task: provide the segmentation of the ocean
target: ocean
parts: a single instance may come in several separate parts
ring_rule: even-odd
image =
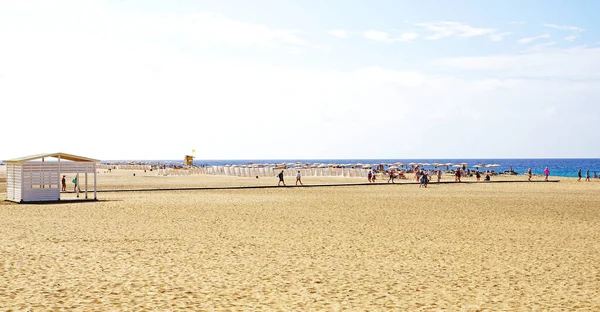
[[[299,162],[303,164],[307,163],[311,164],[315,163],[334,164],[352,164],[361,163],[365,164],[394,163],[399,162],[407,164],[412,162],[419,163],[468,163],[467,168],[476,169],[471,166],[478,164],[498,164],[501,166],[493,169],[497,171],[509,170],[512,165],[513,170],[520,174],[524,174],[528,168],[531,168],[534,174],[542,174],[545,167],[549,168],[551,176],[570,177],[576,177],[578,169],[582,169],[582,174],[585,178],[585,171],[590,169],[590,174],[593,178],[594,171],[600,173],[600,159],[596,158],[583,158],[581,159],[277,159],[245,160],[194,160],[195,165],[223,165],[227,164],[234,165],[246,165],[250,163],[258,164],[273,163],[294,163]],[[183,161],[172,161],[180,164]]]

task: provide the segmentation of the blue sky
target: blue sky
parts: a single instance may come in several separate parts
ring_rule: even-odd
[[[103,159],[174,159],[196,148],[198,159],[354,158],[422,158],[599,157],[597,124],[600,120],[600,35],[595,12],[600,12],[599,1],[187,1],[0,1],[0,100],[3,117],[1,132],[21,135],[6,136],[0,159],[57,150]]]

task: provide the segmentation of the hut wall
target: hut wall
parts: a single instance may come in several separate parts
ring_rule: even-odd
[[[25,202],[38,201],[55,201],[60,199],[60,179],[58,163],[38,162],[22,163],[22,187],[21,192],[22,196],[21,200]]]
[[[20,202],[22,198],[21,194],[22,178],[22,168],[21,164],[7,164],[7,200],[18,202]]]

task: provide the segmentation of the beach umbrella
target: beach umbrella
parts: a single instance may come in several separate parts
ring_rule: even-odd
[[[395,166],[393,165],[389,167],[389,169],[394,170],[394,169],[398,169],[398,166]]]
[[[469,164],[464,162],[462,163],[460,163],[460,165],[464,165],[465,166]]]
[[[483,164],[478,164],[473,166],[473,167],[478,168],[482,168],[486,166]]]
[[[316,167],[320,168],[324,168],[327,166],[325,164],[321,164]]]
[[[462,168],[462,165],[460,164],[455,164],[457,165],[453,165],[453,167],[458,168]]]
[[[369,164],[364,164],[362,167],[366,169],[370,168],[373,166]]]

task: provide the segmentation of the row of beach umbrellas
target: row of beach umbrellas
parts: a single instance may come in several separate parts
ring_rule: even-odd
[[[401,167],[413,167],[417,166],[422,167],[454,167],[459,168],[469,166],[466,162],[456,164],[452,163],[417,163],[413,162],[405,164],[400,162],[392,163],[366,164],[361,163],[351,164],[334,164],[316,163],[310,164],[309,163],[297,163],[284,163],[278,164],[272,163],[241,165],[225,165],[224,167],[238,168],[236,167],[245,168],[251,168],[272,167],[280,169],[287,168],[345,168],[350,167],[368,169],[379,166],[387,167],[390,169],[398,169]],[[475,164],[473,168],[490,168],[499,167],[502,165],[496,164]]]

